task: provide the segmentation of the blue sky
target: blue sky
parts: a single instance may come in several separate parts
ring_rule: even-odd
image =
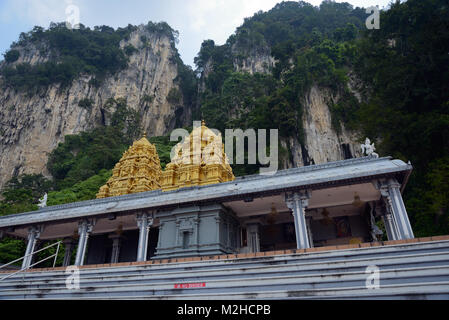
[[[165,21],[173,28],[180,32],[178,49],[184,62],[193,66],[193,60],[200,48],[202,41],[206,39],[212,39],[218,44],[223,44],[227,39],[243,21],[245,17],[249,17],[259,10],[268,11],[280,0],[125,0],[0,0],[0,53],[7,51],[13,41],[17,41],[20,33],[29,31],[36,25],[47,28],[51,22],[61,22],[66,20],[66,10],[69,5],[73,5],[79,8],[81,23],[87,26],[106,25],[116,28],[131,24],[136,25],[150,21],[156,22]],[[348,0],[336,2],[348,2],[356,6],[365,7],[377,5],[381,8],[386,7],[391,0]],[[305,0],[315,5],[319,5],[322,0]]]

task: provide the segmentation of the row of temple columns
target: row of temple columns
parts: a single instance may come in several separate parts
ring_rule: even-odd
[[[380,191],[384,205],[380,214],[384,222],[388,240],[398,240],[415,238],[414,236],[406,209],[400,191],[401,186],[396,179],[384,179],[382,180],[377,180],[373,182],[374,186]],[[312,235],[310,228],[310,223],[307,223],[305,211],[312,193],[309,189],[295,192],[286,193],[285,199],[287,206],[291,209],[294,220],[296,239],[298,249],[310,248],[313,244]]]
[[[381,193],[383,205],[380,213],[385,223],[386,232],[389,240],[397,240],[414,238],[414,236],[403,200],[400,191],[400,184],[394,179],[375,180],[373,183],[377,190]],[[291,192],[286,193],[285,198],[286,204],[291,210],[294,221],[297,249],[302,249],[309,248],[313,246],[312,234],[310,228],[310,223],[307,223],[306,212],[311,194],[311,190],[303,190],[299,191]],[[136,215],[137,225],[139,229],[139,240],[137,254],[137,261],[145,261],[147,256],[149,231],[153,223],[153,213],[140,213]],[[85,253],[89,235],[92,231],[96,220],[86,219],[79,222],[78,233],[79,237],[75,263],[75,265],[80,266],[84,264]],[[31,265],[33,252],[42,229],[38,227],[32,227],[29,230],[26,254],[22,267],[27,268]],[[260,244],[259,225],[255,223],[247,225],[248,244],[250,251],[255,252],[260,251]],[[111,263],[118,262],[120,250],[120,235],[111,235],[110,237],[113,241]],[[74,240],[68,239],[65,241],[66,249],[64,260],[64,266],[69,265],[72,252],[75,246]]]
[[[137,261],[145,261],[147,257],[148,247],[148,240],[150,227],[153,225],[153,213],[140,213],[135,216],[139,230],[139,239],[137,255]],[[94,219],[84,219],[78,223],[78,243],[74,265],[79,266],[83,265],[86,254],[86,250],[89,236],[93,230],[96,220]],[[22,269],[26,269],[32,266],[33,253],[35,250],[37,242],[45,226],[33,226],[28,229],[28,238],[25,256],[22,265]],[[63,242],[65,246],[65,253],[63,261],[63,266],[69,266],[71,263],[71,258],[77,242],[72,238],[66,238]],[[109,236],[112,241],[111,263],[117,263],[119,259],[121,242],[121,238],[120,234],[113,234]]]

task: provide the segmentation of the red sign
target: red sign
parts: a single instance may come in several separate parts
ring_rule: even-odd
[[[177,289],[182,289],[199,288],[206,287],[206,283],[202,282],[204,283],[190,283],[178,284],[174,284],[174,288]]]

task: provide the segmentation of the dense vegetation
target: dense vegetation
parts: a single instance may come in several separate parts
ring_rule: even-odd
[[[405,192],[405,201],[416,236],[422,236],[449,233],[449,53],[449,8],[445,0],[409,0],[402,4],[394,3],[389,11],[382,12],[380,19],[382,24],[379,30],[366,31],[358,43],[358,58],[355,63],[357,75],[361,80],[361,89],[366,95],[365,101],[356,112],[355,123],[363,130],[364,134],[377,139],[381,154],[387,154],[411,162],[415,168]]]
[[[278,128],[282,137],[294,136],[303,143],[303,129],[300,121],[303,109],[301,98],[305,96],[308,90],[313,84],[329,88],[349,99],[341,99],[340,105],[335,105],[333,112],[342,119],[347,117],[347,110],[355,102],[346,85],[348,72],[356,52],[356,38],[366,16],[365,11],[359,8],[354,9],[349,4],[326,1],[318,8],[304,2],[282,2],[267,12],[260,12],[244,22],[223,46],[216,46],[212,40],[205,40],[195,61],[199,72],[208,72],[204,80],[204,90],[200,98],[201,112],[211,126],[220,130],[227,128]],[[267,48],[271,48],[271,55],[278,60],[270,74],[250,74],[236,71],[235,64],[239,65],[244,60],[264,52]],[[244,168],[242,173],[252,173]],[[340,127],[336,120],[336,130]]]
[[[47,167],[53,178],[49,180],[41,175],[24,175],[11,179],[2,192],[3,199],[0,203],[0,216],[37,210],[37,203],[44,193],[48,191],[48,206],[94,199],[100,187],[105,184],[111,175],[111,170],[134,140],[138,139],[142,133],[140,127],[140,118],[128,106],[125,99],[110,99],[105,102],[105,108],[116,110],[111,114],[111,125],[99,127],[89,131],[74,135],[67,135],[64,140],[49,156]],[[23,255],[25,250],[24,241],[6,238],[0,241],[0,263],[13,260]],[[170,142],[169,137],[163,136],[161,137],[150,137],[149,141],[155,145],[163,168],[170,162],[170,155],[171,149],[177,142]],[[55,247],[41,252],[41,257],[45,258],[54,253]],[[42,264],[42,266],[49,266],[53,262],[49,261]],[[58,257],[58,261],[63,258],[63,250]]]
[[[318,8],[302,2],[282,2],[268,12],[260,12],[244,22],[223,46],[216,46],[212,40],[205,40],[195,61],[199,72],[208,72],[204,82],[205,89],[200,98],[202,113],[211,125],[220,129],[236,127],[245,128],[279,128],[281,136],[295,136],[303,142],[301,123],[302,108],[301,101],[312,85],[330,89],[341,97],[338,101],[329,101],[333,126],[338,132],[341,120],[347,128],[357,129],[361,138],[368,136],[374,139],[380,153],[412,162],[415,168],[404,196],[414,230],[417,236],[449,233],[449,96],[449,34],[448,7],[443,0],[409,0],[404,3],[393,3],[390,9],[381,13],[381,29],[367,30],[364,25],[367,15],[363,9],[353,8],[346,3],[323,2]],[[235,72],[235,65],[251,56],[262,54],[269,48],[277,61],[269,74],[251,74]],[[357,90],[362,93],[362,102],[358,101],[348,88],[349,75],[359,84]]]
[[[178,66],[180,90],[170,91],[169,98],[174,104],[182,101],[200,105],[200,113],[209,126],[221,130],[228,128],[279,128],[282,137],[294,136],[303,142],[303,130],[301,126],[302,100],[312,85],[328,89],[342,97],[337,101],[329,101],[334,127],[339,130],[341,121],[348,127],[358,130],[362,139],[367,136],[375,140],[379,153],[412,162],[414,170],[405,192],[404,197],[415,235],[424,236],[449,233],[449,57],[449,8],[445,0],[410,0],[392,4],[390,9],[381,13],[381,29],[368,31],[364,25],[367,15],[364,9],[355,8],[345,3],[323,2],[318,8],[303,2],[282,2],[267,12],[259,12],[244,22],[223,46],[218,46],[211,40],[204,41],[196,58],[197,72],[203,76],[199,86],[191,68],[184,65],[177,54],[174,58]],[[110,125],[66,138],[50,155],[48,165],[54,179],[50,182],[41,176],[25,176],[13,179],[3,191],[4,200],[0,202],[0,215],[16,213],[36,209],[37,200],[44,192],[49,191],[49,205],[91,199],[110,175],[110,171],[123,152],[140,133],[140,116],[128,108],[124,99],[110,99],[106,104],[115,111]],[[269,72],[252,74],[236,71],[245,59],[265,53],[268,49],[276,60],[276,64]],[[163,168],[168,161],[172,143],[165,137],[153,137],[150,141],[156,145]],[[0,261],[4,261],[25,249],[8,238],[0,243]],[[178,34],[166,24],[148,24],[147,28],[170,35],[172,46],[176,44]],[[83,29],[86,37],[97,35],[112,40],[116,31]],[[76,56],[86,67],[85,72],[115,72],[105,67],[91,65],[89,61]],[[234,174],[241,175],[256,172],[257,166],[241,166],[233,165]],[[354,79],[363,99],[357,100],[348,88],[349,75]],[[29,39],[47,31],[34,30],[30,35],[20,37]],[[17,53],[6,53],[11,61],[18,59]],[[91,107],[87,99],[79,102],[85,108]],[[147,103],[154,98],[147,95],[142,103]],[[121,37],[130,31],[123,29]],[[281,157],[289,151],[281,150]],[[128,47],[128,54],[134,50]]]
[[[11,49],[4,54],[7,65],[0,70],[5,85],[18,90],[34,93],[40,89],[56,83],[66,87],[81,74],[94,75],[91,84],[98,86],[106,76],[114,74],[126,67],[128,62],[128,57],[139,50],[128,43],[122,50],[119,43],[123,40],[128,40],[130,35],[138,27],[130,25],[124,28],[113,29],[107,26],[97,26],[91,29],[81,24],[79,29],[69,30],[64,23],[52,23],[48,29],[37,26],[27,33],[21,33],[19,41],[13,44]],[[166,22],[154,23],[150,21],[145,27],[151,33],[168,38],[175,53],[172,61],[178,65],[178,76],[176,80],[181,86],[187,105],[194,102],[196,94],[196,80],[193,70],[182,62],[175,46],[178,40],[179,33],[172,29]],[[33,64],[25,63],[11,64],[19,59],[20,53],[18,48],[28,48],[25,50],[38,50],[41,57],[48,58],[47,62]],[[142,42],[147,43],[147,38],[143,36]]]
[[[90,74],[100,79],[104,78],[107,74],[113,74],[127,66],[127,57],[124,51],[119,46],[120,41],[128,36],[136,27],[130,25],[125,28],[114,29],[106,26],[95,27],[93,30],[82,25],[77,29],[69,30],[64,23],[52,23],[49,29],[38,27],[27,33],[21,33],[19,40],[13,47],[25,47],[33,46],[39,50],[39,54],[45,57],[49,57],[49,61],[33,65],[26,63],[21,63],[14,66],[6,66],[1,72],[7,85],[19,90],[31,90],[57,83],[68,85],[81,73]],[[18,59],[17,50],[10,50],[5,57],[6,62],[12,62]]]

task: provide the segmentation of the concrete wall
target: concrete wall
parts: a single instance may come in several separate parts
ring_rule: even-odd
[[[318,245],[325,244],[325,241],[334,240],[332,241],[337,242],[342,237],[338,237],[336,224],[330,222],[326,225],[325,220],[311,220],[311,228],[314,245]],[[369,228],[364,218],[360,215],[355,215],[351,216],[346,217],[350,227],[350,234],[345,238],[361,238],[365,241],[370,241]]]
[[[217,204],[206,206],[190,206],[179,208],[157,214],[160,220],[160,229],[158,245],[156,251],[156,258],[182,257],[186,256],[216,255],[226,253],[233,253],[237,252],[239,223],[234,214],[230,212],[224,207]]]

